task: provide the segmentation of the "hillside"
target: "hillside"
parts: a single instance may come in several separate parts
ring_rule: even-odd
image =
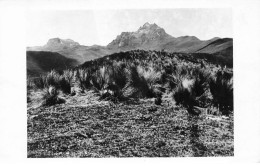
[[[86,62],[76,68],[59,72],[52,71],[43,76],[36,79],[27,79],[27,86],[27,146],[28,150],[27,157],[32,158],[55,157],[185,157],[234,156],[233,103],[233,68],[220,67],[220,59],[208,58],[212,54],[198,53],[191,54],[185,53],[173,53],[162,51],[131,50],[112,54],[95,60]]]
[[[111,63],[111,61],[118,61],[133,60],[138,59],[150,61],[152,59],[154,59],[154,61],[159,61],[163,64],[165,60],[167,63],[167,59],[176,58],[186,62],[190,62],[194,63],[199,64],[202,62],[206,63],[210,63],[215,65],[226,66],[232,68],[233,68],[233,56],[227,57],[224,56],[220,54],[195,53],[180,53],[176,52],[158,51],[135,50],[130,50],[132,51],[128,51],[120,52],[105,56],[101,58],[93,60],[94,61],[88,61],[77,67],[78,68],[85,68],[90,66],[94,64],[98,65],[102,65],[104,63]]]
[[[209,43],[203,47],[200,48],[195,51],[197,53],[207,53],[211,54],[218,53],[220,54],[229,56],[229,57],[233,55],[233,39],[228,38],[224,38],[222,39],[218,39],[213,41]]]
[[[52,70],[53,69],[58,70],[62,70],[75,67],[77,64],[76,60],[64,57],[64,56],[58,53],[53,52],[37,51],[27,51],[26,54],[27,72],[27,76],[38,76],[41,74],[43,74]]]

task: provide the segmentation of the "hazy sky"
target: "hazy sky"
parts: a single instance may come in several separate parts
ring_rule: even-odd
[[[28,11],[26,15],[27,24],[27,46],[31,46],[44,45],[51,38],[58,37],[64,39],[68,38],[87,46],[95,44],[102,45],[106,45],[116,38],[116,36],[123,32],[129,31],[130,32],[135,31],[146,22],[155,23],[159,26],[165,29],[167,33],[175,37],[183,36],[187,35],[191,36],[195,36],[203,40],[207,40],[216,37],[232,37],[232,13],[231,9],[162,9],[156,10],[152,9],[142,10],[137,9],[138,10],[61,10],[52,10]]]

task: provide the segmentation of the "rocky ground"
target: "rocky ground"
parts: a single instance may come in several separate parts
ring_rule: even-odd
[[[62,96],[66,101],[66,103],[49,107],[40,107],[41,91],[31,91],[29,97],[31,102],[28,102],[27,118],[28,155],[29,158],[42,157],[153,157],[216,156],[234,156],[234,151],[233,116],[228,117],[211,115],[204,113],[198,116],[190,116],[184,108],[177,106],[164,96],[162,106],[154,105],[154,99],[150,99],[120,103],[115,104],[108,101],[99,101],[98,96],[91,91],[83,94],[78,94],[74,96]]]

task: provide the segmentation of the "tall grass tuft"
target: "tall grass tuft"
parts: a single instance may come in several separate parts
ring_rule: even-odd
[[[47,86],[44,90],[43,99],[42,106],[51,106],[56,104],[60,104],[65,102],[65,100],[59,98],[58,95],[59,94],[56,88],[52,86],[48,87],[47,89]]]
[[[111,67],[111,70],[108,70],[111,72],[110,75],[111,80],[110,78],[108,89],[112,92],[113,97],[117,98],[117,100],[122,101],[120,100],[125,100],[126,98],[123,94],[123,88],[126,86],[127,80],[125,68],[125,63],[113,63]]]
[[[76,72],[76,79],[80,88],[82,91],[90,89],[91,87],[90,78],[91,80],[91,72],[89,70],[85,69],[78,69]]]
[[[220,70],[214,75],[216,76],[211,77],[210,82],[210,91],[213,97],[213,104],[218,107],[220,112],[224,115],[229,115],[233,109],[233,78],[232,74],[222,70]]]
[[[35,77],[32,81],[33,83],[33,87],[36,89],[45,89],[43,88],[47,87],[46,82],[46,78],[45,80],[46,76],[42,75],[40,77],[36,78]]]
[[[33,82],[34,82],[34,86],[39,89],[42,89],[50,87],[54,87],[58,90],[60,90],[65,93],[68,94],[71,92],[72,81],[73,77],[73,71],[65,70],[61,75],[57,72],[54,70],[53,70],[45,75],[41,75],[39,78],[35,78]]]
[[[63,74],[59,76],[58,83],[57,82],[58,86],[57,88],[58,88],[64,92],[62,93],[69,94],[71,93],[72,81],[74,76],[74,72],[71,70],[66,70],[62,72],[64,73]]]
[[[126,69],[126,76],[127,81],[126,85],[123,90],[124,91],[124,95],[128,97],[135,97],[139,98],[150,97],[155,97],[161,93],[160,89],[160,85],[159,83],[161,79],[161,73],[157,72],[152,68],[148,68],[146,69],[140,66],[133,65],[129,65]]]
[[[156,71],[153,67],[149,67],[145,69],[139,66],[137,67],[139,75],[144,78],[145,82],[147,85],[147,92],[149,92],[145,95],[148,97],[155,97],[161,95],[161,87],[162,73],[158,71]]]
[[[45,87],[48,87],[53,86],[57,88],[59,86],[59,82],[60,74],[54,70],[50,71],[52,72],[47,73],[46,77],[45,78]]]
[[[205,106],[207,101],[208,100],[205,99],[209,97],[207,92],[209,75],[207,72],[201,69],[197,68],[189,68],[185,69],[188,71],[184,72],[183,70],[184,70],[182,67],[181,71],[175,72],[178,74],[174,77],[174,83],[175,81],[176,85],[174,89],[173,97],[176,102],[177,105],[181,104],[182,105],[187,108],[189,112],[190,112],[194,111],[192,110],[194,106]]]
[[[103,91],[109,88],[110,80],[111,80],[110,76],[110,72],[108,67],[102,66],[102,67],[95,71],[92,76],[90,82],[90,83],[92,86],[93,90],[95,90],[95,91],[100,93],[101,94],[105,92]]]

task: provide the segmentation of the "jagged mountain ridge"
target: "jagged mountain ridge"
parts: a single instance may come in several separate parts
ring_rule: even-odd
[[[172,52],[196,53],[209,53],[211,54],[219,52],[226,53],[225,49],[232,49],[233,44],[233,40],[230,38],[226,38],[222,39],[216,37],[209,40],[201,40],[194,36],[183,36],[175,38],[170,35],[166,33],[164,29],[155,24],[146,23],[135,32],[123,32],[119,35],[110,43],[109,43],[107,47],[113,49],[126,51],[135,49],[154,50],[164,50]],[[215,49],[214,50],[214,46],[219,48]]]
[[[146,23],[137,30],[138,31],[132,32],[123,32],[119,35],[111,42],[106,46],[101,46],[97,45],[89,46],[80,45],[79,43],[69,39],[52,38],[43,46],[27,47],[27,51],[40,51],[55,52],[60,54],[66,58],[75,60],[72,67],[74,67],[84,63],[86,61],[94,60],[95,59],[118,52],[124,51],[128,51],[137,49],[148,50],[164,50],[170,52],[195,53],[199,53],[218,54],[224,57],[233,58],[233,39],[229,38],[220,38],[216,37],[209,40],[201,40],[194,36],[188,36],[174,37],[166,33],[164,29],[155,24]]]
[[[157,26],[159,25],[146,23],[135,32],[122,32],[121,35],[118,35],[117,38],[107,45],[108,48],[113,49],[121,50],[142,49],[158,49],[163,43],[167,43],[175,38],[168,34],[167,34],[164,29]]]

